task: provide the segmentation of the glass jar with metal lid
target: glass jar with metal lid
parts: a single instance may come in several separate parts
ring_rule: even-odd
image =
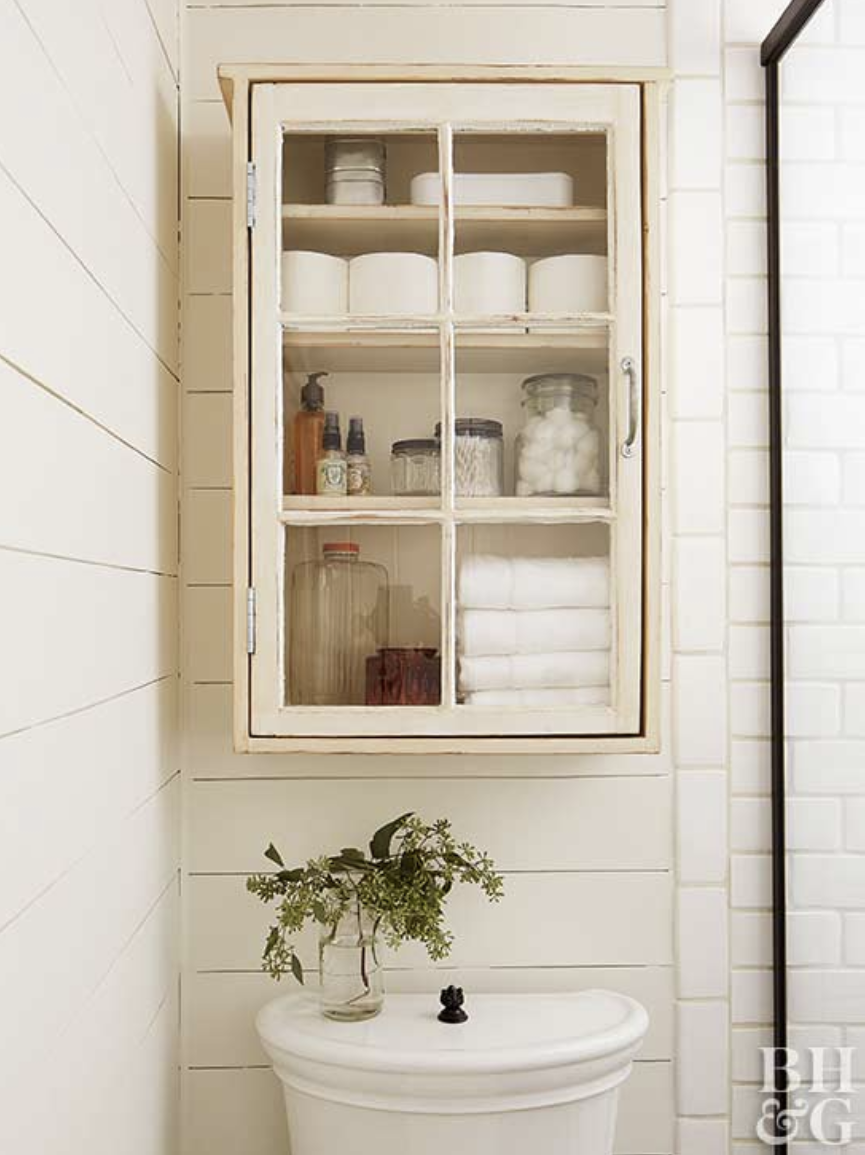
[[[523,381],[525,421],[516,441],[516,496],[538,496],[597,495],[601,490],[600,438],[595,416],[598,398],[598,383],[593,377],[570,373],[552,373],[533,376]]]
[[[503,495],[504,485],[503,429],[501,422],[486,418],[469,417],[456,419],[454,426],[454,447],[455,491],[458,497],[495,497]],[[441,423],[436,426],[436,437],[440,439]]]
[[[437,439],[418,439],[400,440],[393,443],[391,453],[391,478],[393,494],[400,496],[438,496],[441,490],[440,471],[440,445]]]

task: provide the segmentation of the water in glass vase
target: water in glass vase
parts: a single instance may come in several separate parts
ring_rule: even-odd
[[[321,1011],[326,1017],[342,1021],[357,1021],[373,1017],[381,1011],[384,995],[382,968],[379,959],[379,948],[372,919],[362,910],[347,914],[320,939],[319,954]]]

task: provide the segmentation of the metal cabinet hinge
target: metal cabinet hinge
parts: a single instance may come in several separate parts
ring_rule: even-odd
[[[247,588],[247,653],[252,656],[255,652],[256,644],[256,590],[252,587]]]
[[[255,226],[256,214],[256,195],[257,191],[256,172],[256,165],[252,162],[248,162],[247,167],[247,186],[246,190],[247,210],[247,227],[252,230]]]

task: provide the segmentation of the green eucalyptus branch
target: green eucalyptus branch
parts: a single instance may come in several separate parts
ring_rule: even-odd
[[[445,901],[456,884],[478,885],[489,901],[497,901],[503,896],[503,881],[490,857],[467,842],[456,842],[447,818],[428,824],[409,812],[380,827],[369,842],[369,854],[355,847],[342,848],[338,854],[311,859],[303,867],[286,868],[280,852],[271,844],[264,854],[279,870],[250,876],[246,888],[267,904],[276,902],[275,920],[268,933],[263,954],[263,969],[277,980],[289,971],[302,983],[303,969],[292,939],[310,920],[332,929],[352,909],[365,909],[386,943],[394,949],[407,941],[422,942],[433,961],[447,957],[454,938],[445,925]]]

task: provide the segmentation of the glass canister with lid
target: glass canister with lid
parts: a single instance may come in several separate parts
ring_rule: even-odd
[[[455,491],[458,497],[499,497],[504,491],[503,427],[501,422],[492,419],[476,417],[456,418],[454,425],[454,453]],[[437,423],[435,433],[438,440],[441,435],[441,423]]]
[[[389,579],[385,566],[362,559],[359,544],[349,541],[333,541],[322,544],[321,559],[298,563],[291,573],[288,645],[288,698],[291,705],[330,706],[364,705],[366,701],[366,661],[389,643]]]
[[[391,480],[393,494],[399,496],[438,496],[441,490],[440,469],[440,444],[437,439],[427,438],[414,438],[394,442],[391,451]]]
[[[601,489],[600,438],[595,416],[598,398],[598,385],[594,378],[576,373],[551,373],[532,376],[523,381],[525,421],[516,441],[516,496],[541,496],[598,495]]]

